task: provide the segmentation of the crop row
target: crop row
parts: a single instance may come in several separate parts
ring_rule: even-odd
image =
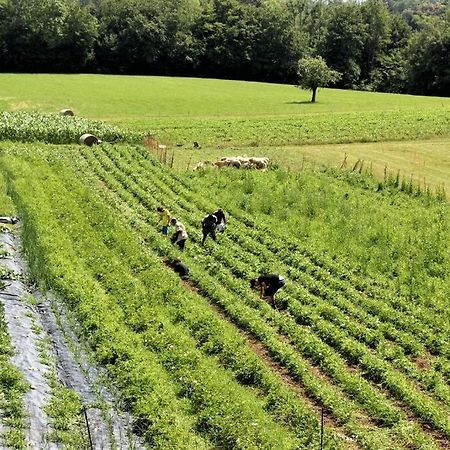
[[[198,413],[197,426],[212,435],[215,441],[220,442],[225,446],[245,447],[251,442],[260,449],[275,445],[270,439],[277,439],[277,446],[290,448],[294,443],[287,433],[281,434],[276,432],[277,427],[258,413],[258,399],[250,400],[251,395],[232,385],[226,374],[215,369],[212,360],[207,360],[199,354],[195,347],[183,333],[183,327],[172,323],[164,314],[163,309],[153,305],[153,301],[174,293],[174,286],[161,286],[159,291],[154,279],[161,279],[161,273],[152,273],[147,261],[145,267],[141,267],[143,280],[148,279],[152,281],[143,291],[135,277],[130,276],[124,268],[123,260],[100,244],[94,231],[89,228],[89,223],[97,224],[105,220],[103,215],[88,215],[89,220],[77,220],[83,213],[67,192],[61,192],[61,180],[51,180],[51,174],[40,168],[40,173],[45,179],[48,196],[47,201],[52,204],[52,215],[58,217],[61,222],[60,226],[77,240],[78,261],[82,259],[101,283],[108,288],[108,295],[117,299],[123,311],[125,323],[141,335],[146,347],[155,352],[163,365],[181,385],[181,394],[190,399]],[[298,428],[306,441],[311,438],[307,428],[315,425],[313,432],[317,436],[317,420],[311,415],[306,415],[302,420],[300,405],[286,409],[284,402],[290,398],[287,392],[279,399],[281,386],[277,395],[276,385],[273,381],[267,406],[285,414],[292,420],[302,421],[303,426]],[[118,354],[118,348],[103,349],[103,362],[116,364],[124,357]],[[88,242],[95,248],[95,254],[83,253],[89,246],[80,244]],[[34,191],[39,198],[42,194],[38,185],[33,185]],[[236,363],[235,366],[244,372],[241,376],[245,379],[245,366]],[[124,233],[113,238],[121,238],[125,244],[131,239],[122,239],[128,234]],[[143,264],[142,257],[134,257],[137,264]],[[262,378],[266,384],[271,380],[268,375]],[[204,324],[209,323],[208,317],[203,317]],[[233,354],[235,349],[227,349],[229,355]],[[335,447],[337,443],[332,443],[331,448]],[[134,254],[126,253],[130,258]],[[250,429],[244,429],[247,423]],[[168,275],[164,274],[165,282]],[[124,340],[122,347],[127,344]]]
[[[152,125],[160,136],[174,143],[190,143],[199,139],[204,145],[220,147],[279,145],[296,145],[330,143],[365,142],[377,142],[387,140],[415,139],[442,135],[447,137],[449,126],[449,112],[445,108],[432,110],[410,111],[361,112],[355,113],[303,115],[300,120],[298,117],[216,118],[189,119],[185,118],[153,120]]]
[[[418,337],[433,353],[449,355],[450,328],[448,320],[433,309],[426,308],[381,289],[373,289],[362,276],[357,277],[337,262],[324,264],[323,259],[309,249],[305,251],[305,242],[300,244],[285,237],[277,237],[277,230],[255,221],[240,211],[231,210],[234,221],[230,235],[234,240],[261,259],[265,255],[271,259],[276,258],[286,263],[289,267],[300,271],[303,285],[311,292],[339,304],[339,308],[361,320],[370,320],[374,316],[371,327],[379,327],[393,339],[401,342],[406,353],[417,354],[422,350],[422,345],[417,341]],[[196,193],[195,183],[187,184],[185,180],[154,166],[154,162],[148,159],[148,154],[142,154],[142,150],[137,148],[127,158],[135,158],[137,151],[144,161],[145,168],[135,167],[132,176],[142,176],[142,170],[155,170],[161,172],[160,176],[172,191],[186,200],[189,208],[194,204],[200,204],[201,214],[213,206],[198,198],[206,196]],[[114,148],[111,156],[121,150]],[[365,308],[362,312],[356,305]]]
[[[4,306],[0,302],[0,419],[5,429],[4,433],[0,435],[0,442],[7,447],[18,448],[26,448],[26,443],[24,430],[25,426],[25,409],[23,397],[29,387],[25,382],[22,375],[19,371],[11,362],[11,358],[14,354],[4,317]],[[0,281],[0,288],[1,290],[4,282]]]
[[[368,448],[386,448],[386,442],[392,442],[392,436],[381,430],[370,430],[365,426],[358,424],[357,419],[361,417],[361,413],[353,402],[345,398],[336,387],[331,386],[320,377],[315,377],[307,361],[303,359],[291,345],[285,342],[272,327],[259,318],[253,308],[258,307],[265,308],[260,303],[254,300],[251,306],[244,305],[224,287],[222,279],[217,279],[217,274],[214,270],[214,265],[210,265],[213,274],[206,273],[203,265],[198,263],[199,255],[188,259],[184,256],[191,269],[192,279],[203,293],[212,301],[223,308],[233,321],[256,336],[268,349],[271,355],[288,369],[294,378],[301,382],[308,393],[331,410],[338,421],[346,424],[346,429]],[[123,214],[138,228],[146,243],[150,245],[162,256],[170,255],[170,245],[155,231],[155,227],[147,224],[149,218],[142,218],[136,212],[139,208],[133,196],[110,176],[110,171],[102,172],[98,172],[101,180],[118,193],[119,198],[114,194],[109,194],[108,201],[116,204],[117,210]],[[416,448],[421,448],[422,442],[434,449],[433,443],[419,433],[411,424],[402,421],[397,424],[395,432],[410,441],[415,443]],[[89,168],[96,170],[95,160],[88,160]],[[263,311],[270,316],[272,312],[268,307]]]
[[[289,265],[281,266],[284,273],[294,280],[301,280],[302,286],[295,284],[295,295],[302,299],[302,303],[320,304],[324,313],[337,324],[350,324],[349,315],[354,317],[352,334],[356,337],[365,339],[368,345],[375,347],[379,346],[383,334],[399,343],[407,353],[419,353],[423,348],[416,336],[420,329],[413,329],[413,333],[395,329],[392,322],[384,322],[385,316],[394,317],[395,322],[401,322],[405,317],[398,314],[395,310],[388,309],[380,317],[374,316],[354,305],[359,303],[375,312],[377,307],[382,310],[382,305],[364,297],[353,297],[343,296],[338,290],[334,290],[325,283],[322,276],[316,279],[307,273]],[[281,245],[272,251],[251,237],[252,233],[234,221],[226,234],[232,239],[229,242],[226,235],[227,244],[235,243],[239,245],[236,249],[237,256],[234,271],[235,275],[243,277],[250,266],[257,270],[263,264],[273,263],[275,259],[279,259],[284,264],[287,258],[279,258],[279,254],[285,251]],[[187,196],[177,188],[176,183],[170,183],[169,188],[164,185],[158,184],[162,195],[175,201],[175,196],[170,192],[173,191],[177,193],[176,199],[184,199],[187,210],[196,211],[199,218],[208,210],[195,209],[195,199],[191,196]],[[142,168],[137,167],[129,168],[122,160],[117,163],[121,171],[126,171],[131,178],[138,178],[142,176]],[[155,168],[150,164],[147,170],[158,172],[157,179],[164,178],[164,183],[168,182],[159,168]],[[228,250],[218,257],[225,259],[229,251],[233,249],[232,245],[224,245]],[[291,262],[295,255],[286,261]],[[412,323],[418,328],[418,323]],[[368,326],[363,328],[361,324]],[[401,356],[397,353],[397,359]]]
[[[346,286],[342,281],[350,281],[346,287],[366,294],[372,298],[388,300],[395,308],[413,314],[417,309],[419,320],[434,323],[439,330],[448,329],[449,318],[445,300],[436,302],[434,296],[429,292],[422,292],[420,296],[410,293],[416,283],[408,285],[406,299],[395,293],[402,289],[402,284],[393,285],[392,280],[372,269],[369,278],[366,274],[366,269],[356,271],[355,258],[346,263],[342,258],[331,257],[323,251],[319,252],[314,248],[315,244],[310,242],[292,221],[284,221],[285,214],[289,215],[290,204],[304,207],[306,211],[299,211],[299,215],[306,214],[312,205],[313,211],[323,207],[325,215],[336,211],[336,192],[344,193],[350,188],[359,193],[364,204],[368,206],[374,201],[378,203],[380,208],[387,203],[383,196],[373,192],[374,186],[360,188],[351,177],[336,171],[324,173],[309,174],[304,172],[297,174],[276,170],[263,174],[245,171],[224,171],[218,172],[206,170],[177,176],[170,172],[170,177],[177,180],[176,187],[185,187],[190,192],[204,194],[209,191],[210,196],[217,197],[216,202],[225,204],[234,217],[249,227],[248,233],[254,233],[254,237],[275,252],[285,249],[290,256],[312,262],[312,270],[319,275],[321,270],[335,275],[338,287]],[[445,239],[445,225],[437,226],[427,245],[421,245],[420,251],[427,267],[433,267],[434,277],[438,268],[441,277],[447,273],[445,263],[445,250],[429,251]],[[445,205],[433,201],[433,222],[445,221]],[[400,220],[407,221],[416,214],[420,214],[420,208],[415,208],[415,213],[409,213]],[[350,213],[348,202],[338,202],[346,211],[346,215]],[[409,231],[402,226],[398,231],[414,232],[409,222]],[[275,210],[274,220],[267,214],[267,210]],[[440,347],[449,348],[448,339]],[[403,204],[404,197],[394,200]],[[244,190],[242,195],[235,195],[240,189]],[[277,191],[277,196],[271,195],[272,189]],[[298,200],[298,196],[305,197],[305,201]],[[383,233],[383,228],[378,228],[377,233]],[[389,208],[391,217],[395,209]],[[328,197],[330,193],[330,200],[325,200],[322,196]],[[302,265],[308,266],[308,261],[303,261]],[[303,220],[303,225],[308,225],[308,221]],[[439,230],[443,236],[439,241]],[[417,239],[418,232],[411,237]],[[142,155],[143,150],[135,149]],[[258,219],[251,218],[253,213]],[[279,205],[287,205],[284,209]],[[286,186],[280,189],[279,185]],[[436,337],[442,334],[437,332]],[[282,228],[279,221],[283,222]],[[338,222],[333,224],[339,226]]]
[[[422,345],[418,343],[418,338],[434,353],[448,356],[450,347],[450,326],[445,314],[394,295],[390,292],[368,292],[360,286],[366,281],[364,277],[347,277],[348,270],[325,265],[314,256],[314,263],[310,259],[310,250],[307,256],[303,255],[305,243],[294,242],[285,236],[278,237],[276,228],[270,228],[248,217],[242,218],[242,211],[233,210],[231,215],[239,221],[234,221],[230,236],[261,259],[266,255],[271,259],[276,258],[286,263],[289,267],[300,271],[303,284],[313,294],[328,297],[328,300],[339,304],[339,308],[345,310],[347,314],[356,314],[357,320],[366,320],[375,315],[373,323],[391,338],[402,343],[406,353],[417,354],[421,351]],[[164,172],[164,180],[177,195],[183,197],[189,204],[198,203],[198,198],[203,195],[195,194],[195,183],[185,188],[179,178]],[[147,168],[155,167],[148,161]],[[203,205],[202,209],[207,211],[209,207]],[[239,226],[245,222],[246,227]],[[362,315],[358,313],[363,307]]]
[[[434,426],[444,433],[448,433],[449,427],[447,416],[447,410],[441,407],[423,394],[405,377],[393,369],[379,358],[371,353],[365,346],[352,339],[338,328],[322,320],[317,314],[313,319],[309,318],[306,319],[311,328],[324,342],[328,342],[342,353],[351,364],[359,364],[364,371],[367,378],[384,384],[394,395],[408,404],[419,416],[428,421],[433,417],[432,421]],[[302,316],[301,308],[291,308],[290,311],[295,316]],[[198,220],[193,214],[188,222],[194,225]],[[158,184],[158,178],[162,178],[160,173],[158,176],[151,181]],[[448,402],[448,391],[444,390],[439,393],[445,395]],[[241,296],[243,295],[242,289],[239,287],[236,292]],[[185,218],[190,216],[185,213]],[[192,209],[192,203],[189,208]]]
[[[123,184],[121,188],[117,187],[114,189],[118,191],[122,190],[124,191],[120,194],[125,196],[126,194],[129,198],[131,196],[128,201],[134,202],[133,201],[133,195],[138,195],[139,197],[139,194],[135,192],[135,189],[132,189],[132,184],[129,180],[123,181],[126,186],[126,188],[129,192],[130,190],[135,193],[134,194],[129,194],[127,195]],[[105,171],[102,173],[101,178],[104,179],[107,184],[107,185],[111,187],[114,183],[114,180],[113,180],[107,175],[106,174],[111,172],[112,167],[107,167]],[[222,274],[220,269],[221,269],[218,265],[213,263],[214,264],[210,264],[211,272],[215,274],[215,275],[216,280],[218,276]],[[235,282],[232,277],[229,276],[229,274],[224,273],[225,278],[227,276],[229,277],[226,279],[219,278],[219,280],[217,280],[222,282],[222,284],[227,283],[229,284]],[[150,207],[153,200],[147,197],[146,198],[142,200],[145,204],[146,202],[147,207]],[[91,168],[95,166],[95,160],[89,160],[89,165]],[[373,397],[374,399],[374,403],[381,403],[379,397],[377,397],[377,401],[375,401],[375,397],[372,396],[374,395],[369,395],[369,397]],[[139,209],[139,205],[137,204],[133,204],[133,210],[137,210]],[[313,338],[313,342],[317,345],[321,346],[321,343]],[[287,319],[283,319],[282,320],[287,320],[287,323],[289,323],[295,327],[296,325],[297,324],[293,323]],[[369,403],[366,396],[365,401],[362,397],[362,395],[360,395],[361,400],[364,400],[366,404]],[[387,420],[386,417],[384,419],[382,418],[382,414],[380,412],[379,417],[380,421],[381,420]],[[334,376],[339,377],[338,370],[334,371]],[[191,259],[189,263],[193,262],[194,260],[199,258],[198,254],[194,259]],[[343,378],[345,378],[347,374],[345,369],[345,367],[343,371],[344,373]],[[252,301],[251,299],[248,301],[252,302],[253,301],[253,308],[255,307],[255,303],[254,298]],[[315,353],[319,354],[321,353],[320,351],[314,352],[311,348],[311,353]],[[350,387],[350,381],[347,386],[346,385],[347,389],[354,389]],[[245,296],[245,291],[243,288],[242,291],[240,295],[244,294]],[[149,184],[146,186],[150,186],[150,190],[155,188]],[[298,337],[299,342],[296,344],[300,345],[300,341],[301,341],[300,337]],[[351,393],[354,395],[356,394],[356,389]],[[208,291],[208,295],[211,296],[212,294],[213,293]],[[326,350],[326,346],[324,346],[321,351]],[[219,298],[215,300],[219,302],[221,302],[220,298]],[[374,406],[379,409],[383,407],[380,406]],[[345,383],[341,377],[341,381],[344,385]],[[340,369],[342,369],[344,366],[343,367],[341,363]],[[353,375],[349,375],[351,380]],[[316,348],[315,350],[321,350]],[[123,210],[123,205],[121,207]],[[145,208],[143,208],[144,210],[145,212]],[[248,298],[248,294],[247,292],[247,296]],[[119,175],[120,177],[120,174],[116,174]],[[222,294],[221,299],[223,296]],[[268,313],[271,314],[271,312]],[[270,319],[273,320],[273,318]],[[358,383],[361,384],[361,382]],[[327,353],[326,351],[324,352]],[[370,392],[370,387],[369,390]],[[366,393],[368,392],[363,392]],[[394,421],[396,420],[395,418]]]

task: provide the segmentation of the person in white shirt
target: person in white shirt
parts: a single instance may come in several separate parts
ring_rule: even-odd
[[[184,250],[186,240],[188,239],[188,235],[186,231],[185,226],[179,221],[175,218],[172,218],[170,222],[171,225],[174,226],[175,230],[174,234],[172,236],[171,240],[173,244],[177,244],[179,246],[180,250]]]

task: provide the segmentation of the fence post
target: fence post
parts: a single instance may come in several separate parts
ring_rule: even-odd
[[[87,415],[86,407],[87,406],[83,405],[83,410],[86,423],[88,433],[90,448],[92,450],[94,450],[89,424],[88,418]]]
[[[323,446],[324,428],[324,409],[322,406],[321,413],[321,426],[320,443],[320,449],[323,450]]]

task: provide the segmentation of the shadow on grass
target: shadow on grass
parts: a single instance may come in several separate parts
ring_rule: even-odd
[[[307,101],[293,101],[283,103],[285,104],[295,104],[300,105],[305,104],[309,104],[313,105],[315,103],[313,103],[309,100]],[[316,102],[317,104],[317,101]]]

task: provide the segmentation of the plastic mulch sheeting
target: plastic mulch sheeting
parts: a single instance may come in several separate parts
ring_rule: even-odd
[[[39,361],[38,342],[47,336],[50,338],[52,355],[56,363],[57,374],[62,384],[78,393],[85,405],[94,449],[140,449],[144,448],[137,437],[132,434],[132,418],[128,414],[116,411],[113,405],[114,397],[101,383],[101,371],[88,362],[88,358],[70,326],[63,305],[55,298],[43,295],[38,291],[29,289],[25,283],[26,266],[20,252],[20,239],[8,231],[0,232],[0,243],[9,256],[0,260],[0,266],[9,270],[9,275],[4,276],[6,288],[0,291],[0,301],[5,305],[5,317],[12,344],[16,350],[12,362],[23,374],[31,388],[25,396],[25,406],[29,416],[27,425],[26,436],[30,449],[55,449],[60,447],[47,441],[47,436],[51,430],[49,420],[43,409],[50,399],[50,389],[45,375],[50,368]],[[76,351],[76,358],[69,348],[67,341]],[[100,403],[104,405],[102,410],[93,406]],[[31,302],[26,300],[32,296],[36,301]],[[42,329],[42,333],[36,334],[36,329]]]

